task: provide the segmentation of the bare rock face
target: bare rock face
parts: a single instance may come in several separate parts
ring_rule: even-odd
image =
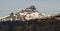
[[[27,7],[27,8],[22,10],[22,11],[15,13],[17,14],[12,13],[8,16],[4,17],[5,18],[0,19],[2,21],[4,21],[7,20],[5,21],[9,20],[13,21],[14,20],[19,20],[24,21],[34,19],[43,19],[51,17],[50,16],[49,14],[49,16],[45,14],[39,13],[38,10],[36,10],[35,6],[31,5],[33,6]]]
[[[36,10],[35,6],[33,5],[27,8],[25,9],[29,9]]]

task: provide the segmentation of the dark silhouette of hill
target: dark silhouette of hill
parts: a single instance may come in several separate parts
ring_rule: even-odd
[[[38,19],[26,21],[22,21],[16,20],[18,21],[13,21],[11,22],[12,21],[7,21],[3,22],[5,21],[1,22],[0,23],[0,31],[60,31],[60,21],[53,18],[49,18],[45,19],[39,19],[41,20]]]

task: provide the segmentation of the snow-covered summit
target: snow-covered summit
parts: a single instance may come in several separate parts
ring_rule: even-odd
[[[17,14],[11,13],[10,15],[0,19],[0,20],[4,21],[7,20],[5,21],[9,20],[13,21],[14,20],[19,20],[24,21],[34,19],[41,19],[49,17],[51,17],[45,14],[39,13],[38,10],[36,10],[35,6],[29,6],[31,7],[27,7],[27,8],[22,10],[22,11],[15,13]]]

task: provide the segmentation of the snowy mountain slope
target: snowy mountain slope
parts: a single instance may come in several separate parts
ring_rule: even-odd
[[[22,10],[22,11],[15,13],[17,14],[12,13],[8,16],[6,16],[0,19],[2,21],[7,20],[5,21],[9,20],[13,21],[14,20],[20,20],[24,21],[34,19],[42,19],[51,17],[50,13],[49,15],[37,12],[39,11],[37,10],[36,10],[35,6],[29,6],[31,7],[27,7],[27,8]]]

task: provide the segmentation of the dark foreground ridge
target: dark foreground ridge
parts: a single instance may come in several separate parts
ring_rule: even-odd
[[[34,19],[36,20],[23,21],[25,22],[21,21],[17,21],[19,20],[15,21],[10,22],[12,21],[7,21],[3,22],[5,21],[1,22],[0,23],[0,31],[60,31],[60,21],[55,19],[43,19],[45,20],[41,19],[42,20]]]

